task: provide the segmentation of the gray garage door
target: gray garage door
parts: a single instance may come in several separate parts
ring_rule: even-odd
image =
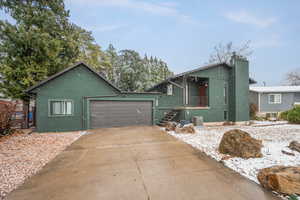
[[[90,101],[90,127],[93,128],[116,127],[124,126],[139,125],[152,125],[152,101]]]

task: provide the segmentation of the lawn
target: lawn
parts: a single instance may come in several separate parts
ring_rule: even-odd
[[[177,134],[173,131],[168,133],[183,141],[204,152],[213,158],[224,163],[224,165],[230,168],[253,181],[259,184],[259,183],[256,177],[259,170],[268,167],[275,165],[293,166],[300,165],[300,153],[291,150],[287,147],[292,140],[300,141],[300,125],[294,125],[278,123],[277,124],[267,123],[262,123],[249,126],[221,126],[196,128],[196,134]],[[248,159],[236,158],[229,158],[224,160],[225,155],[218,152],[218,146],[224,133],[229,130],[237,128],[246,131],[254,138],[262,140],[263,144],[262,152],[263,156],[262,158],[252,158]],[[295,154],[294,156],[283,154],[282,150]]]

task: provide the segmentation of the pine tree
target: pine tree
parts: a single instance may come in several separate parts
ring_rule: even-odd
[[[7,21],[0,20],[0,69],[3,80],[0,86],[0,91],[6,95],[13,98],[28,99],[28,97],[23,91],[37,82],[55,73],[64,67],[74,62],[79,53],[79,47],[77,43],[79,36],[74,26],[68,22],[69,12],[65,10],[63,0],[49,1],[25,0],[0,0],[0,8],[5,10],[15,21],[15,23],[10,23]]]
[[[8,97],[26,100],[28,99],[28,95],[24,92],[27,88],[69,66],[77,61],[83,61],[99,70],[109,68],[110,64],[100,46],[96,44],[94,39],[91,34],[83,29],[69,22],[69,11],[66,10],[63,0],[48,1],[30,0],[0,0],[0,8],[10,15],[15,20],[14,24],[0,19],[0,75],[4,81],[0,85],[0,92],[4,93]]]
[[[121,66],[119,62],[120,60],[118,54],[116,50],[113,46],[114,45],[110,44],[109,45],[106,51],[105,52],[107,58],[110,64],[110,68],[109,69],[108,67],[106,72],[108,80],[109,80],[118,87],[120,86]]]
[[[109,45],[108,49],[105,52],[108,58],[111,65],[111,72],[109,76],[108,76],[111,81],[123,91],[143,91],[149,88],[168,77],[171,73],[168,68],[166,63],[156,57],[150,56],[150,58],[145,54],[143,58],[136,51],[127,49],[117,52],[113,45]]]
[[[107,72],[111,69],[111,64],[109,59],[107,55],[102,51],[100,46],[96,43],[94,38],[92,35],[92,33],[85,30],[77,26],[76,27],[76,31],[78,32],[79,38],[77,42],[78,42],[79,48],[79,54],[76,59],[76,61],[83,61],[87,64],[95,69],[100,72],[100,71],[105,73],[107,76]]]
[[[120,52],[121,76],[121,82],[120,86],[122,90],[129,91],[138,91],[142,90],[143,86],[144,77],[144,72],[142,60],[137,52],[133,50],[121,50]]]

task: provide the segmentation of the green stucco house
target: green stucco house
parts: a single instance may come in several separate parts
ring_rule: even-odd
[[[228,121],[237,122],[249,120],[249,84],[255,82],[249,76],[249,68],[248,61],[237,56],[233,56],[230,65],[223,63],[215,64],[206,66],[190,71],[173,76],[149,89],[148,91],[139,93],[125,92],[121,91],[107,80],[101,75],[85,64],[81,62],[54,75],[27,90],[31,97],[35,99],[36,105],[36,127],[38,132],[69,131],[109,127],[140,125],[151,125],[160,124],[170,120],[191,120],[193,116],[202,116],[205,122],[221,122]]]

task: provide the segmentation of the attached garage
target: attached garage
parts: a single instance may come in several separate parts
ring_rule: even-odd
[[[83,63],[78,63],[52,76],[29,89],[28,92],[36,101],[37,112],[36,119],[36,127],[38,132],[73,131],[100,128],[147,125],[155,125],[158,121],[157,109],[160,93],[154,92],[123,92],[112,84],[106,78]]]
[[[63,70],[44,80],[27,90],[27,94],[36,101],[36,131],[41,132],[70,131],[85,130],[95,128],[128,126],[137,125],[152,125],[157,124],[167,115],[165,114],[174,109],[178,110],[177,120],[191,120],[193,116],[203,116],[206,122],[222,122],[226,120],[224,116],[225,111],[229,113],[229,121],[249,121],[248,108],[243,105],[248,105],[248,94],[249,82],[255,83],[249,78],[248,67],[248,61],[237,57],[232,58],[237,61],[233,66],[221,63],[210,65],[173,76],[158,84],[146,92],[124,92],[115,86],[98,72],[81,62]],[[196,96],[189,94],[187,97],[184,92],[185,86],[191,89],[193,84],[196,89],[199,79],[205,79],[204,85],[207,85],[209,92],[208,96],[209,102],[199,107],[199,102],[189,102]],[[225,85],[228,91],[235,91],[228,94],[225,105],[222,98],[224,85]],[[198,101],[200,94],[197,94]]]
[[[109,100],[110,101],[102,100],[91,100],[89,104],[89,110],[90,128],[94,129],[97,128],[119,127],[123,126],[144,125],[152,125],[153,116],[152,101],[139,101],[117,100],[113,100],[115,101]]]

